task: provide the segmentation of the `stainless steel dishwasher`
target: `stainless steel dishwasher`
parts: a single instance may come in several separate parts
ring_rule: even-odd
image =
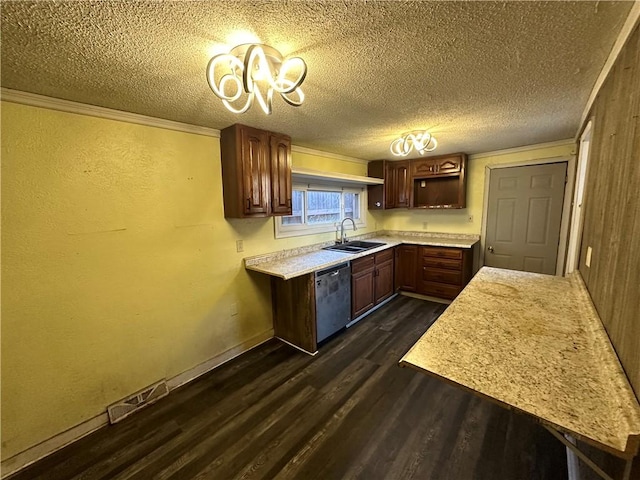
[[[317,330],[317,342],[322,341],[346,326],[351,321],[351,272],[350,263],[348,262],[315,273],[316,316]]]

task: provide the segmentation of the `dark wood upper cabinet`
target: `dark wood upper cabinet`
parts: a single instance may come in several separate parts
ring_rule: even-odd
[[[416,178],[421,178],[449,174],[458,174],[463,168],[463,166],[466,162],[466,155],[462,154],[456,154],[454,155],[450,155],[411,160],[411,175]]]
[[[390,162],[389,165],[394,171],[396,189],[395,190],[395,207],[410,207],[410,191],[411,185],[410,178],[409,161],[400,161],[398,162]]]
[[[270,189],[270,176],[268,168],[268,133],[257,129],[244,128],[240,130],[241,138],[241,155],[239,160],[241,164],[243,191],[245,205],[243,205],[243,216],[250,215],[268,215],[269,211]]]
[[[270,139],[271,171],[271,203],[273,215],[292,215],[292,188],[291,165],[291,142],[288,136],[276,134],[271,134]]]
[[[285,135],[277,134],[239,124],[235,124],[221,131],[221,152],[224,210],[226,218],[264,217],[272,215],[290,215],[292,190],[291,171],[291,155],[290,138]]]
[[[411,160],[411,181],[412,185],[411,208],[466,208],[466,167],[467,159],[466,154],[458,154]]]
[[[466,166],[467,158],[464,153],[417,159],[397,161],[379,160],[368,162],[368,176],[384,179],[384,185],[368,186],[368,209],[416,208],[466,208]]]
[[[376,185],[368,187],[369,209],[387,209],[405,207],[410,207],[410,191],[411,185],[409,168],[410,164],[409,160],[399,161],[378,160],[368,163],[368,176],[378,178],[384,178],[384,185]]]

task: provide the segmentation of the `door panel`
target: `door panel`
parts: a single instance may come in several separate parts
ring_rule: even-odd
[[[374,306],[374,269],[366,272],[355,275],[352,275],[352,319],[354,319]]]
[[[375,296],[374,301],[376,305],[393,294],[393,261],[388,261],[376,266],[375,285]]]
[[[402,162],[398,162],[396,169],[397,198],[396,207],[410,207],[410,191],[409,168],[409,161],[404,161]]]
[[[271,191],[272,213],[275,215],[291,215],[292,211],[292,188],[291,165],[291,149],[289,137],[282,135],[272,135],[270,139],[271,171]]]
[[[396,248],[396,260],[395,264],[396,278],[396,289],[413,292],[417,291],[418,277],[418,246],[414,245],[401,245]]]
[[[267,155],[268,147],[268,133],[260,130],[246,128],[241,129],[241,145],[242,151],[243,173],[244,211],[245,215],[256,214],[269,214],[269,196],[270,198],[269,185],[270,173],[268,169],[268,159]]]
[[[492,170],[489,187],[485,265],[494,267],[550,274],[555,274],[558,247],[560,236],[560,227],[564,194],[567,162],[519,167],[512,167]]]

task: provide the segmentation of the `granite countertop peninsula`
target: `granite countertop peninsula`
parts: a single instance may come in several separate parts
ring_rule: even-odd
[[[638,452],[640,441],[640,407],[578,272],[562,277],[483,267],[441,316],[400,361],[400,365],[414,368],[462,387],[509,408],[513,408],[535,417],[546,425],[622,457],[629,458]]]
[[[435,233],[392,231],[383,231],[350,238],[352,240],[364,240],[384,243],[385,245],[357,253],[348,253],[321,249],[335,243],[331,241],[294,249],[245,258],[245,268],[287,280],[296,277],[334,266],[339,264],[382,251],[403,243],[420,245],[465,248],[472,248],[479,240],[479,235]]]

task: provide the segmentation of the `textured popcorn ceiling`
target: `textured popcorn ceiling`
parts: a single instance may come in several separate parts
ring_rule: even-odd
[[[297,1],[225,1],[130,2],[124,1],[2,2],[2,86],[34,93],[219,129],[238,122],[291,135],[296,145],[367,159],[390,157],[389,144],[402,131],[427,128],[439,139],[437,154],[459,151],[475,153],[573,137],[591,90],[633,2],[535,2]],[[307,99],[302,107],[294,108],[275,96],[272,116],[265,116],[257,105],[241,116],[228,112],[210,90],[205,77],[206,66],[216,43],[234,46],[232,39],[244,30],[287,55],[299,55],[309,64],[303,88]]]

